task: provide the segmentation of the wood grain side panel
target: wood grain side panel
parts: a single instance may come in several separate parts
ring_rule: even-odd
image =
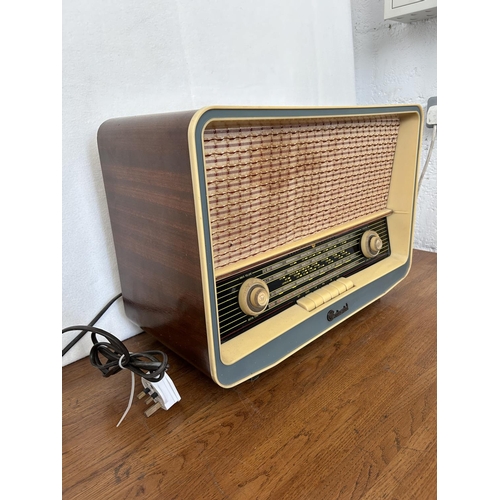
[[[131,320],[175,352],[209,375],[209,368],[199,254],[189,156],[187,130],[194,111],[145,116],[113,119],[102,124],[98,133],[98,145],[126,313]]]

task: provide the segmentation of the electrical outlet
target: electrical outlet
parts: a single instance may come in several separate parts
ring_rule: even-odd
[[[430,128],[431,128],[437,125],[437,96],[433,97],[429,97],[427,105],[426,126]]]

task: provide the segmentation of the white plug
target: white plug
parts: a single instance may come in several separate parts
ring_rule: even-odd
[[[428,126],[432,126],[437,125],[437,105],[433,105],[427,112],[427,124]]]
[[[437,125],[437,97],[431,97],[428,101],[427,107],[426,122],[427,127],[431,128]]]
[[[158,382],[151,382],[142,378],[141,378],[144,390],[139,393],[137,397],[141,399],[146,396],[148,396],[145,402],[148,405],[154,401],[154,405],[149,408],[145,411],[145,414],[148,418],[160,408],[167,410],[174,404],[181,399],[181,398],[173,382],[167,374],[165,373],[162,379]]]

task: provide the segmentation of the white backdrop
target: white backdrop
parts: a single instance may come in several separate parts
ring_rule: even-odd
[[[63,327],[78,324],[87,324],[120,289],[96,143],[96,132],[101,122],[113,117],[193,109],[208,105],[355,105],[354,61],[349,0],[290,0],[286,1],[196,0],[143,0],[139,2],[130,0],[66,0],[63,4],[63,144],[62,297]],[[97,324],[122,339],[132,336],[140,330],[126,319],[120,299]],[[65,364],[87,355],[91,345],[89,334],[62,359]],[[68,332],[63,338],[63,347],[77,334]]]

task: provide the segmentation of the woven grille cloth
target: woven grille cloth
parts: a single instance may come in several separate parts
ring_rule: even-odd
[[[392,115],[369,117],[295,119],[289,120],[216,121],[209,124],[204,133],[204,155],[207,178],[212,239],[215,267],[219,268],[246,258],[386,208],[400,118]]]

